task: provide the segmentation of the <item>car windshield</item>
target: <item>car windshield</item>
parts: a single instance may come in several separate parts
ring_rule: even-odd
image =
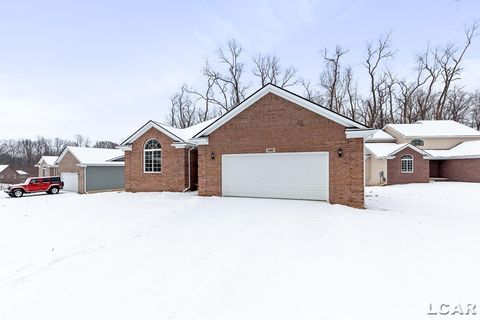
[[[25,184],[29,184],[31,179],[32,178],[27,178],[24,183]]]

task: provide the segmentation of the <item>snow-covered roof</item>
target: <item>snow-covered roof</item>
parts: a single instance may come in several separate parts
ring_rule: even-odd
[[[395,142],[396,140],[395,138],[386,132],[382,130],[376,130],[376,132],[370,137],[365,140],[368,142]]]
[[[423,120],[413,124],[387,124],[383,129],[389,128],[408,138],[438,138],[461,137],[480,137],[480,132],[474,129],[452,120]]]
[[[365,143],[366,154],[373,154],[377,158],[386,158],[393,157],[397,153],[402,150],[408,147],[423,155],[430,155],[425,151],[420,149],[408,143],[396,144],[398,143]]]
[[[211,119],[183,129],[172,127],[162,123],[156,122],[155,123],[163,127],[185,142],[189,140],[199,132],[201,131],[218,119],[218,117]]]
[[[58,158],[54,164],[58,164],[63,158],[68,151],[83,165],[105,165],[118,166],[124,165],[124,162],[111,162],[108,160],[122,156],[125,152],[123,150],[115,149],[92,148],[86,147],[69,147],[71,146],[65,148],[61,155]]]
[[[17,174],[22,175],[28,175],[28,173],[22,170],[16,170]]]
[[[164,134],[168,136],[178,143],[187,143],[194,144],[195,142],[189,140],[197,133],[201,131],[217,120],[219,118],[213,118],[201,123],[182,129],[173,127],[160,122],[150,120],[127,139],[121,143],[120,148],[127,148],[138,138],[150,129],[155,128]]]
[[[56,156],[42,156],[40,160],[38,161],[37,165],[38,165],[43,162],[45,162],[47,166],[54,166],[56,161],[58,157]]]
[[[9,168],[9,165],[0,165],[0,173],[4,171],[8,166]]]
[[[475,140],[473,141],[469,141],[463,142],[456,146],[448,150],[426,150],[432,157],[430,158],[437,159],[461,159],[476,158],[480,158],[480,140]]]

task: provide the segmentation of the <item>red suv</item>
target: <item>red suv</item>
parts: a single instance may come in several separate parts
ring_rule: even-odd
[[[5,191],[9,196],[14,197],[22,197],[24,193],[32,193],[45,192],[49,194],[58,194],[63,187],[64,183],[61,181],[60,177],[33,177],[27,179],[23,184],[19,184],[11,185]]]

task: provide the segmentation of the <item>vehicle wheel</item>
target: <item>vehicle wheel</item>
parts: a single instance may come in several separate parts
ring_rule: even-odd
[[[24,192],[20,189],[17,189],[13,191],[13,196],[17,198],[22,197]]]
[[[10,193],[7,194],[11,197],[14,197],[14,195]]]
[[[53,187],[49,190],[51,194],[57,194],[59,193],[59,189],[57,187]]]

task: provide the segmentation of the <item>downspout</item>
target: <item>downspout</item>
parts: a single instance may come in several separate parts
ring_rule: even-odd
[[[183,190],[183,192],[189,191],[191,188],[191,151],[195,149],[195,146],[192,146],[188,151],[188,187]]]
[[[87,165],[83,166],[84,170],[84,180],[83,178],[84,186],[84,194],[88,194],[87,189],[87,166],[85,166]]]

